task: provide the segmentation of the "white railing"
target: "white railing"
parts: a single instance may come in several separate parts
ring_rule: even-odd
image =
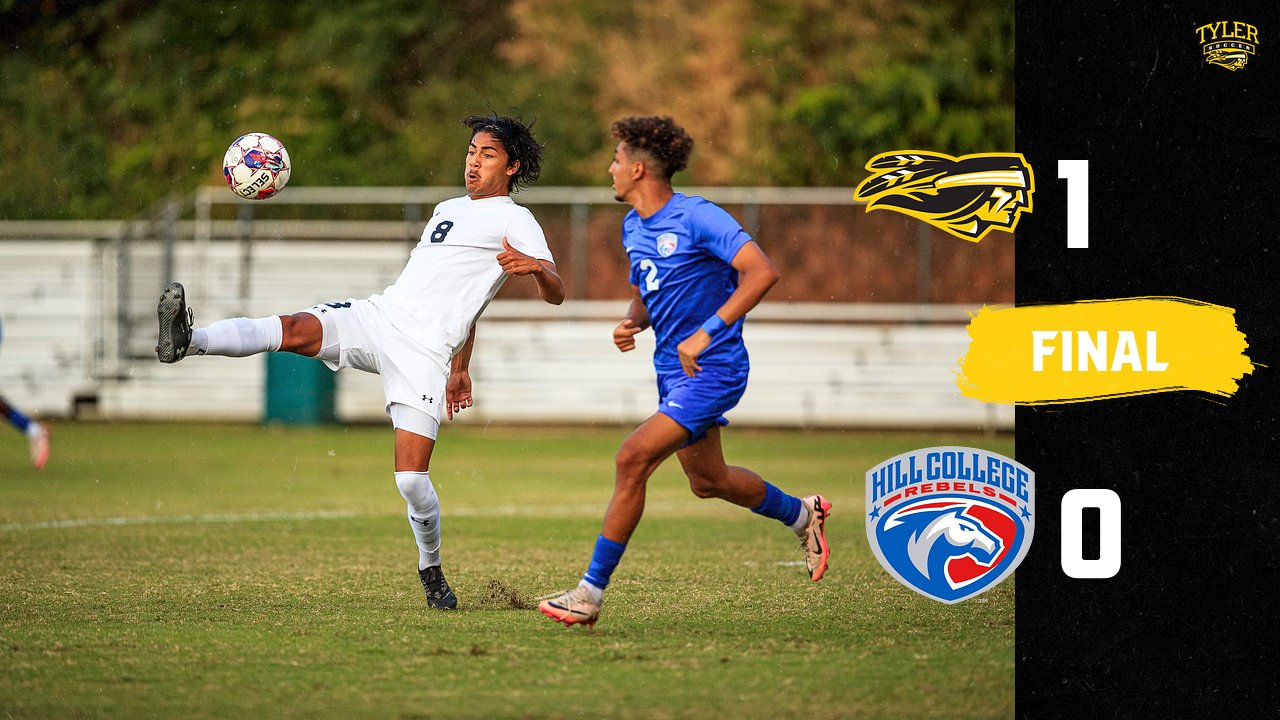
[[[156,295],[170,278],[186,281],[198,324],[229,316],[291,313],[317,302],[366,296],[393,282],[421,229],[424,208],[462,192],[458,187],[386,188],[290,188],[266,204],[248,202],[221,188],[202,188],[185,200],[170,200],[149,216],[129,221],[0,222],[0,316],[5,324],[0,366],[0,391],[46,415],[117,418],[257,420],[262,416],[266,372],[262,359],[197,358],[166,367],[153,360]],[[954,369],[967,348],[966,322],[976,307],[924,304],[766,303],[752,313],[747,335],[753,362],[752,386],[732,419],[749,424],[848,427],[953,427],[991,430],[1012,428],[1012,408],[985,405],[961,397],[954,383]],[[648,415],[654,407],[653,371],[644,349],[621,356],[608,339],[625,301],[571,299],[559,308],[527,301],[494,301],[483,317],[473,369],[481,404],[463,422],[494,421],[631,423]],[[572,287],[585,287],[588,212],[592,205],[618,205],[608,188],[541,187],[518,194],[519,203],[570,206]],[[847,188],[689,188],[681,189],[735,207],[750,232],[754,209],[764,205],[855,205]],[[372,221],[259,219],[258,207],[334,204],[401,206],[403,219]],[[376,377],[348,371],[338,379],[338,417],[351,421],[382,421],[381,389]],[[921,297],[927,297],[928,233],[921,232]],[[237,219],[225,219],[224,206],[235,206]]]

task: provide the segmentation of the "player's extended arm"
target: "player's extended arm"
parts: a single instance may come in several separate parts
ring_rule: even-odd
[[[445,405],[448,419],[452,420],[455,413],[459,413],[464,409],[471,407],[473,403],[471,379],[469,373],[469,364],[474,345],[476,329],[474,323],[467,339],[455,354],[451,361],[450,374],[446,387]]]
[[[738,287],[712,317],[707,319],[702,328],[676,346],[683,370],[691,377],[701,370],[696,360],[711,342],[712,335],[737,321],[757,305],[780,277],[776,269],[760,247],[753,241],[743,246],[735,255],[731,264],[738,271],[739,279]]]
[[[517,250],[504,238],[503,243],[505,250],[496,257],[505,274],[511,275],[532,275],[536,282],[541,299],[550,304],[557,305],[561,304],[565,297],[565,288],[554,263],[547,260],[536,259]]]
[[[716,313],[727,325],[734,323],[758,305],[767,293],[780,278],[778,271],[757,243],[751,242],[742,247],[733,258],[732,265],[739,274],[739,286]]]
[[[634,336],[650,326],[650,318],[640,294],[638,286],[632,285],[633,292],[627,312],[623,319],[613,330],[613,340],[620,351],[626,352],[635,349]]]

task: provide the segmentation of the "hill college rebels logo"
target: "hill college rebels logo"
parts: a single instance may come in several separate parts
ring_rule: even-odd
[[[674,253],[678,245],[678,237],[673,233],[663,233],[657,237],[656,246],[660,255],[664,257],[669,257]]]
[[[1033,537],[1035,512],[1034,473],[1018,462],[989,451],[964,447],[936,447],[910,451],[880,463],[866,474],[868,519],[866,528],[871,548],[884,568],[907,587],[935,600],[949,604],[958,603],[992,588],[1013,572],[1028,551]]]

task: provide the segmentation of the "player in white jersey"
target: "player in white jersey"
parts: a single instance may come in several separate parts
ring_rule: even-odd
[[[395,429],[395,481],[408,506],[409,519],[419,550],[419,574],[430,608],[455,609],[457,601],[441,570],[439,502],[428,472],[443,407],[448,418],[473,404],[469,365],[477,319],[509,275],[533,277],[542,300],[557,305],[564,300],[564,288],[540,226],[528,210],[512,201],[509,194],[535,182],[540,172],[541,148],[522,121],[496,115],[467,117],[463,122],[472,132],[464,170],[467,195],[439,203],[399,278],[381,293],[366,298],[325,303],[291,315],[253,319],[236,317],[193,329],[193,314],[186,306],[183,285],[171,282],[159,300],[159,342],[156,349],[160,362],[174,363],[190,354],[241,357],[271,351],[285,351],[319,359],[333,370],[350,367],[381,375],[388,413]]]

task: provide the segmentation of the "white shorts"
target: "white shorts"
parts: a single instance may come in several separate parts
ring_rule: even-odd
[[[320,320],[323,330],[321,350],[317,357],[333,370],[352,368],[380,375],[387,405],[386,410],[396,427],[435,439],[437,434],[449,371],[447,362],[393,326],[369,300],[350,299],[346,301],[316,305],[305,310]]]

